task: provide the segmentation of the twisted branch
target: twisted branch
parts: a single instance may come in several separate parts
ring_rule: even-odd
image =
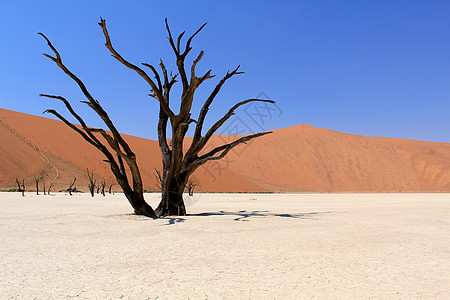
[[[96,112],[104,122],[109,129],[112,133],[114,138],[121,145],[128,156],[133,157],[135,156],[131,149],[128,145],[123,139],[111,120],[100,104],[89,92],[83,82],[66,67],[63,63],[60,55],[56,49],[45,35],[41,33],[39,33],[47,42],[49,46],[55,54],[56,58],[44,53],[43,55],[49,58],[55,62],[64,72],[76,82],[84,94],[88,101],[81,101],[86,104]]]
[[[231,72],[227,72],[227,73],[220,81],[216,86],[208,98],[205,102],[200,112],[197,124],[194,135],[193,141],[193,145],[195,145],[199,140],[201,136],[202,129],[205,118],[211,104],[219,92],[221,88],[228,79],[235,75],[243,74],[245,72],[238,72],[238,71],[240,67],[239,65],[236,69]]]
[[[275,102],[271,100],[253,99],[249,99],[240,102],[235,105],[220,119],[211,127],[205,135],[204,137],[200,138],[200,139],[196,144],[191,146],[193,148],[190,155],[199,153],[207,143],[214,133],[233,115],[234,115],[234,111],[239,107],[243,105],[247,104],[251,102],[260,102],[275,103]]]
[[[111,41],[106,25],[106,20],[102,19],[98,24],[102,28],[106,41],[105,45],[109,50],[112,54],[112,56],[124,65],[129,68],[137,72],[151,87],[156,99],[157,99],[167,115],[171,118],[173,118],[174,114],[163,98],[162,92],[154,82],[147,74],[147,73],[140,68],[124,59],[113,47]]]
[[[194,162],[191,168],[195,169],[207,162],[213,160],[220,160],[225,156],[235,147],[240,144],[245,143],[251,140],[264,135],[272,133],[271,131],[267,132],[262,132],[245,136],[238,139],[230,143],[217,147],[213,149],[207,153],[197,158]],[[220,152],[220,154],[216,156],[215,155]]]

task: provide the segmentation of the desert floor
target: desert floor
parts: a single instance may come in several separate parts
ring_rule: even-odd
[[[450,299],[450,194],[197,194],[192,198],[187,197],[189,216],[154,220],[133,215],[130,207],[123,195],[90,198],[88,194],[40,196],[29,193],[23,198],[17,193],[0,193],[0,253],[1,257],[0,280],[0,299],[53,299],[62,298],[113,299],[117,298],[134,299]],[[159,194],[146,194],[148,201],[156,206]]]

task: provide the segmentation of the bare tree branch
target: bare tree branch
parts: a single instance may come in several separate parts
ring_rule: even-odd
[[[80,135],[87,141],[103,153],[107,158],[106,162],[110,163],[112,168],[120,170],[124,181],[128,181],[126,174],[123,170],[123,163],[120,155],[126,155],[121,152],[118,156],[119,165],[118,166],[114,158],[114,157],[108,149],[91,133],[96,131],[104,133],[104,137],[110,145],[112,144],[116,146],[115,148],[111,146],[114,150],[121,148],[118,145],[117,140],[115,140],[107,134],[104,130],[89,128],[78,114],[77,115],[68,102],[65,98],[58,96],[53,96],[49,95],[41,94],[41,96],[58,99],[63,101],[66,105],[71,113],[79,120],[85,132],[84,132],[70,122],[56,111],[52,109],[48,109],[43,113],[50,113],[54,115],[72,129]],[[109,137],[105,137],[106,134]]]
[[[128,144],[124,141],[107,114],[103,109],[97,100],[94,99],[87,89],[83,82],[76,76],[63,64],[60,56],[56,49],[45,35],[41,33],[39,33],[47,42],[48,46],[56,53],[57,58],[52,57],[48,55],[43,54],[53,60],[64,72],[76,82],[82,91],[85,96],[89,101],[84,103],[88,104],[101,118],[112,133],[114,137],[123,148],[126,153],[130,156],[134,156],[134,154],[129,147]]]
[[[87,128],[86,130],[89,132],[99,132],[104,138],[108,143],[113,150],[121,157],[126,157],[127,155],[121,151],[120,147],[116,140],[108,134],[107,133],[105,130],[97,128]]]
[[[192,48],[191,49],[190,45],[194,37],[205,27],[207,23],[205,23],[190,37],[186,43],[185,51],[181,54],[179,43],[180,45],[181,38],[184,34],[184,32],[179,36],[177,42],[177,47],[175,45],[168,22],[166,17],[165,22],[167,31],[169,35],[168,39],[171,46],[177,58],[176,62],[177,66],[179,72],[183,87],[183,95],[187,93],[191,86],[189,85],[187,76],[184,65],[185,58]],[[192,76],[191,79],[192,82]],[[192,92],[194,91],[189,91]]]
[[[186,44],[186,47],[184,53],[181,55],[186,56],[192,48],[190,46],[191,42],[196,35],[208,24],[206,23],[204,23],[188,40]]]
[[[185,31],[184,31],[178,36],[177,43],[177,51],[179,54],[181,50],[180,49],[180,43],[182,38],[185,33]]]
[[[169,36],[168,39],[171,46],[173,50],[177,57],[177,59],[180,54],[180,52],[175,45],[174,40],[173,40],[169,25],[168,26],[168,22],[167,18],[165,18],[165,22],[166,28],[167,31]],[[181,38],[178,39],[181,40]]]
[[[114,48],[112,45],[108,31],[106,25],[106,20],[102,19],[98,24],[102,28],[106,41],[105,46],[109,49],[113,56],[115,58],[124,65],[129,68],[137,72],[151,87],[157,99],[166,113],[170,118],[174,118],[174,114],[169,107],[163,100],[162,91],[158,89],[158,88],[151,78],[147,74],[147,73],[140,68],[124,59]]]
[[[159,74],[158,73],[155,68],[151,65],[146,63],[142,63],[142,65],[146,66],[151,69],[155,76],[156,81],[157,80],[158,84],[158,88],[161,92],[163,89],[162,85]]]
[[[49,113],[54,115],[68,126],[79,134],[88,142],[94,146],[99,149],[99,145],[93,140],[88,136],[81,130],[77,127],[71,123],[65,118],[56,111],[53,109],[48,109],[43,112],[45,113]]]
[[[209,109],[209,107],[219,92],[224,83],[234,75],[242,74],[245,72],[238,72],[240,66],[239,65],[236,69],[231,72],[227,72],[227,73],[220,81],[216,86],[208,98],[205,102],[200,112],[197,124],[195,131],[193,140],[193,144],[196,144],[200,138],[203,125],[206,115]]]
[[[192,145],[193,149],[191,152],[193,154],[197,154],[204,147],[215,132],[233,115],[234,115],[234,111],[239,107],[243,105],[247,104],[251,102],[260,102],[275,103],[275,102],[271,100],[253,99],[249,99],[240,102],[235,105],[220,119],[211,127],[205,135],[204,137],[200,138],[196,145]]]
[[[51,49],[56,55],[56,58],[44,53],[43,55],[49,58],[55,62],[62,70],[78,84],[83,93],[89,101],[92,104],[96,104],[97,102],[92,96],[87,89],[83,82],[68,69],[67,68],[62,62],[62,61],[61,57],[59,53],[46,36],[42,33],[37,33],[40,35],[46,40],[48,45]]]
[[[78,121],[82,127],[86,132],[88,135],[97,146],[101,144],[97,138],[92,134],[88,130],[88,128],[86,124],[82,118],[75,112],[70,104],[64,97],[60,96],[51,95],[45,94],[41,94],[38,96],[45,97],[60,100],[63,102],[69,111]]]
[[[238,139],[237,140],[227,144],[217,147],[213,149],[207,153],[199,157],[195,160],[194,164],[195,168],[207,162],[208,161],[214,160],[218,160],[222,158],[226,155],[235,147],[240,144],[245,143],[255,138],[268,134],[273,133],[270,131],[268,132],[262,132],[245,136]],[[214,156],[219,153],[220,151],[220,155]]]

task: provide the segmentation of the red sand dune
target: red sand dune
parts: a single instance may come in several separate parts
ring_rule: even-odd
[[[193,176],[199,184],[198,190],[222,192],[251,192],[292,191],[336,192],[353,191],[359,192],[398,191],[450,191],[450,144],[400,139],[380,138],[352,135],[306,125],[292,127],[276,130],[271,134],[239,146],[223,160],[209,163],[195,172]],[[59,121],[6,110],[0,108],[0,137],[2,141],[0,145],[0,186],[4,188],[15,186],[15,177],[25,178],[28,187],[32,188],[34,175],[45,174],[47,186],[59,172],[55,182],[55,190],[64,188],[75,175],[77,179],[77,187],[81,190],[87,190],[86,168],[93,170],[97,177],[112,182],[113,178],[107,164],[103,162],[102,154]],[[125,138],[137,155],[146,190],[156,189],[154,174],[154,168],[161,168],[160,155],[157,142],[125,135]],[[216,146],[229,138],[222,136],[214,136],[212,141]],[[189,145],[188,138],[185,145]]]

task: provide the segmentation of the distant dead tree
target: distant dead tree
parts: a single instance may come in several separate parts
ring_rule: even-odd
[[[50,185],[48,189],[47,194],[50,195],[51,189],[53,185],[53,183],[50,183]]]
[[[96,179],[94,177],[93,171],[89,172],[89,169],[87,169],[87,172],[89,181],[88,188],[90,193],[93,198],[94,196],[94,192],[96,184]]]
[[[160,170],[159,172],[159,170],[155,168],[154,170],[154,174],[153,174],[156,180],[156,186],[160,192],[161,190],[162,192],[162,175]]]
[[[43,183],[43,194],[46,195],[50,195],[50,192],[53,185],[53,183],[50,183],[50,186],[49,186],[46,194],[46,185],[44,181]]]
[[[197,168],[209,161],[218,160],[222,158],[238,145],[272,132],[261,132],[241,137],[234,141],[208,150],[203,150],[213,135],[235,112],[240,106],[253,102],[262,102],[275,103],[271,100],[255,99],[247,99],[236,104],[221,118],[212,125],[210,129],[203,133],[203,125],[211,104],[227,80],[235,75],[242,74],[239,70],[239,66],[232,71],[225,74],[205,100],[196,120],[192,119],[191,110],[194,99],[194,94],[201,84],[216,76],[211,74],[211,69],[198,77],[195,69],[205,53],[201,50],[189,69],[185,65],[186,58],[192,49],[191,44],[194,37],[206,26],[205,22],[186,42],[182,47],[181,42],[185,32],[181,33],[174,41],[167,20],[165,22],[170,45],[175,55],[178,74],[169,74],[163,61],[160,62],[161,75],[151,64],[143,63],[152,73],[154,79],[143,69],[129,62],[118,53],[112,44],[105,20],[101,18],[99,23],[106,41],[105,45],[115,59],[128,68],[134,71],[148,83],[151,89],[150,96],[156,99],[159,104],[158,141],[162,157],[162,163],[163,167],[161,177],[162,200],[155,210],[145,202],[143,194],[143,183],[137,163],[135,154],[116,128],[106,112],[100,104],[88,90],[83,82],[66,67],[59,53],[47,37],[39,32],[55,55],[43,54],[54,62],[60,69],[77,83],[87,100],[86,104],[98,114],[110,132],[103,129],[89,127],[85,122],[74,110],[70,104],[64,97],[45,94],[41,96],[62,101],[72,116],[76,118],[81,127],[72,124],[55,110],[49,109],[45,111],[54,115],[79,134],[88,142],[104,154],[117,181],[134,210],[135,214],[156,217],[187,214],[183,199],[183,192],[189,178]],[[178,114],[173,111],[170,106],[169,95],[173,86],[177,81],[177,76],[182,83],[181,100]],[[187,151],[183,151],[183,141],[191,124],[196,124],[191,144]],[[167,139],[167,127],[169,121],[171,126],[171,147]],[[125,170],[124,161],[128,167],[128,175]],[[104,138],[100,142],[99,135]]]
[[[72,196],[72,192],[76,192],[77,191],[76,188],[77,187],[73,188],[73,187],[76,181],[76,177],[75,176],[73,180],[69,185],[69,186],[65,191],[69,192],[69,195]]]
[[[189,196],[193,196],[194,190],[197,185],[192,179],[189,179],[187,183],[186,187],[188,191]]]
[[[21,192],[23,197],[24,197],[24,193],[26,189],[24,181],[24,179],[22,179],[22,183],[20,182],[18,177],[16,177],[16,182],[18,186],[18,192]]]
[[[101,193],[104,197],[105,195],[106,181],[103,180],[101,183]]]
[[[36,189],[36,194],[39,195],[39,183],[41,179],[42,178],[37,178],[35,175],[34,178]]]
[[[96,188],[96,193],[99,194],[100,194],[101,186],[101,184],[97,184],[95,188]]]
[[[115,184],[112,183],[108,184],[108,193],[111,194],[112,194],[112,188],[114,185]]]

